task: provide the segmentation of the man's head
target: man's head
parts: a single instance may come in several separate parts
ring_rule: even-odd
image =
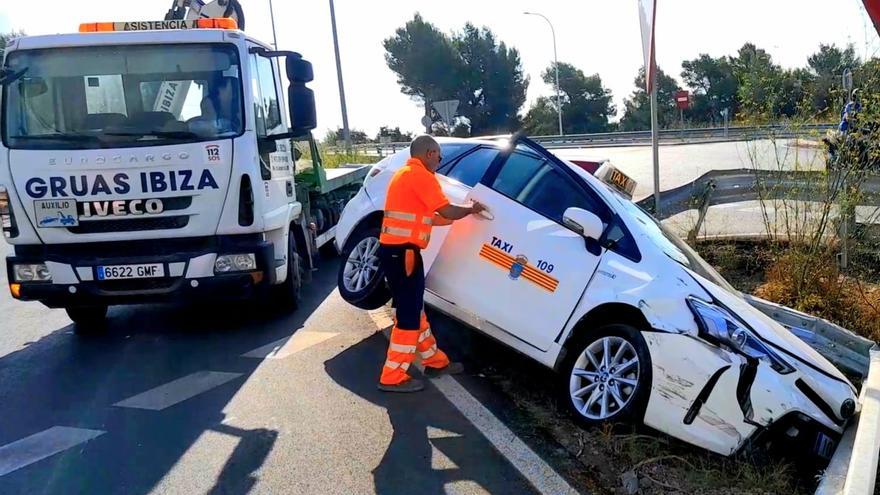
[[[440,147],[434,138],[428,135],[420,135],[413,140],[410,146],[410,156],[420,159],[426,167],[433,172],[438,168],[442,159]]]

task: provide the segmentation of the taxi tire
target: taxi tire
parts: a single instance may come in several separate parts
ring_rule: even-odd
[[[338,272],[337,283],[340,294],[345,301],[360,309],[371,310],[378,309],[391,300],[391,294],[385,282],[384,272],[380,264],[373,279],[361,290],[356,292],[346,289],[344,281],[344,273],[347,262],[351,253],[358,244],[367,237],[379,238],[380,230],[378,226],[359,229],[349,238],[342,251],[340,267]]]
[[[84,336],[97,335],[105,332],[107,328],[106,322],[106,318],[108,310],[108,306],[75,306],[64,308],[67,314],[74,324],[73,330],[75,335]]]
[[[642,423],[652,384],[652,367],[650,353],[647,345],[638,328],[625,324],[608,324],[595,329],[587,329],[568,346],[568,351],[559,370],[559,398],[563,403],[565,408],[577,421],[586,426],[593,426],[609,423],[625,422],[636,423]],[[587,347],[598,340],[608,336],[624,338],[634,349],[639,359],[639,376],[634,394],[629,402],[617,413],[605,419],[601,420],[586,417],[577,410],[572,400],[570,389],[570,380],[571,372],[577,360]]]

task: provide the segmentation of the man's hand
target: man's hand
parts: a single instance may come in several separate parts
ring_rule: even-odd
[[[484,211],[488,211],[487,210],[486,206],[481,203],[474,201],[471,207],[471,214],[479,214]]]

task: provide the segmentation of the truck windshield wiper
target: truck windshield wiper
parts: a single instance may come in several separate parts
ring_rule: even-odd
[[[63,134],[59,133],[57,134],[48,134],[26,135],[14,135],[9,137],[16,139],[39,140],[52,140],[71,141],[78,142],[99,140],[96,135],[89,134],[67,133]]]
[[[105,132],[104,135],[111,136],[141,136],[145,137],[148,136],[178,139],[191,139],[200,137],[200,135],[190,131],[146,131],[142,132],[134,131],[118,131],[116,132]]]

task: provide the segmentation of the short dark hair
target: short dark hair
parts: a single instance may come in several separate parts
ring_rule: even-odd
[[[431,148],[435,146],[439,148],[439,144],[437,142],[431,135],[423,134],[412,140],[410,147],[410,155],[414,157],[422,156],[426,155],[427,151]]]

